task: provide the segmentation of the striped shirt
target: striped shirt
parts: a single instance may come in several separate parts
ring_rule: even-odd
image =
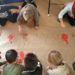
[[[58,19],[62,19],[65,14],[68,13],[72,18],[73,16],[72,11],[72,7],[74,2],[71,2],[67,4],[64,8],[65,9],[62,9],[58,15]]]

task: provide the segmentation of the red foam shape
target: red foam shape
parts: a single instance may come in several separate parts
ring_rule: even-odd
[[[18,58],[16,63],[18,64],[22,64],[24,60],[24,55],[25,55],[23,51],[20,51],[18,54]]]
[[[66,33],[62,33],[61,35],[61,39],[66,43],[68,44],[69,42],[69,38],[67,34]]]
[[[14,36],[11,34],[8,35],[8,40],[11,44],[14,39]]]
[[[23,62],[25,54],[24,53],[22,50],[19,54],[19,57]]]

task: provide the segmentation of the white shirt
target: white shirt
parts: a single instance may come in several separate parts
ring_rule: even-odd
[[[74,2],[71,2],[69,3],[62,9],[58,15],[58,19],[62,19],[65,14],[68,13],[72,18],[73,16],[72,11],[72,7]]]
[[[53,69],[48,69],[47,73],[48,71],[48,75],[68,75],[69,71],[68,67],[65,65],[61,65],[63,66],[58,66],[57,68]]]

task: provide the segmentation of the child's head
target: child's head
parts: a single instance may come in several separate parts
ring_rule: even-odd
[[[60,52],[54,50],[50,52],[48,56],[48,60],[49,64],[53,64],[53,65],[57,66],[61,64],[62,64],[62,62],[63,60]]]
[[[32,17],[34,16],[34,13],[31,7],[29,7],[25,8],[25,11],[23,13],[23,17],[25,21],[27,21]]]
[[[25,58],[24,61],[26,69],[31,70],[35,69],[37,67],[38,61],[38,60],[35,54],[31,53],[28,53]]]
[[[5,55],[5,57],[8,63],[12,63],[16,61],[17,57],[18,54],[17,54],[16,50],[12,49],[11,49],[7,51]]]

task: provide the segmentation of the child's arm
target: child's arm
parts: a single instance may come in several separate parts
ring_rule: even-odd
[[[70,12],[70,7],[68,5],[62,9],[58,15],[58,18],[60,22],[61,27],[65,28],[66,27],[64,23],[63,18],[66,13],[68,13],[69,10]]]
[[[62,28],[65,28],[66,26],[64,23],[63,19],[60,19],[60,24]]]
[[[23,31],[23,27],[20,25],[18,25],[18,29],[19,33],[23,36],[23,39],[26,35],[27,37],[27,33]]]

